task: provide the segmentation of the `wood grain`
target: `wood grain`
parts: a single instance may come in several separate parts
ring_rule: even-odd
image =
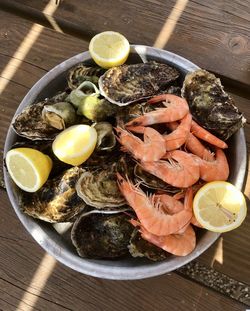
[[[164,48],[186,57],[200,66],[235,81],[239,81],[243,84],[249,87],[250,83],[250,36],[248,27],[250,20],[250,14],[248,9],[250,4],[249,0],[230,1],[216,0],[207,2],[190,0],[181,15],[178,21],[172,20],[176,25],[173,32]],[[176,3],[174,0],[168,1],[145,0],[111,1],[91,1],[73,0],[71,1],[61,1],[54,15],[55,20],[59,22],[59,26],[63,29],[63,21],[72,23],[72,28],[82,30],[91,35],[106,30],[114,30],[122,33],[133,43],[149,45],[153,45],[155,41]],[[41,12],[49,1],[24,0],[21,4]],[[17,1],[11,0],[1,0],[7,2],[8,6],[13,5],[13,12]],[[24,7],[21,12],[24,14]],[[193,48],[187,48],[188,45]]]
[[[22,308],[17,309],[26,311],[36,298],[36,302],[33,310],[119,310],[188,310],[245,310],[244,306],[224,296],[180,276],[175,273],[146,280],[121,282],[101,280],[82,275],[56,262],[52,273],[49,277],[43,289],[39,281],[33,282],[31,288],[29,286],[42,260],[46,254],[30,236],[18,220],[9,202],[6,192],[0,189],[0,282],[0,310],[16,310],[22,298],[25,298]],[[45,28],[10,80],[0,99],[0,150],[2,151],[7,129],[14,113],[20,102],[32,85],[48,70],[65,59],[87,48],[87,42]],[[217,262],[213,263],[215,269],[243,282],[249,282],[250,277],[249,260],[249,248],[247,244],[249,232],[248,226],[249,217],[245,224],[236,231],[229,234],[225,234],[223,247],[224,253],[224,261],[222,265]],[[21,18],[0,11],[0,71],[2,72],[18,48],[23,39],[29,32],[33,24]],[[209,267],[216,249],[216,245],[203,254],[198,260]],[[238,96],[237,102],[244,113],[248,114],[249,101]],[[246,135],[249,147],[250,137],[249,124],[246,124]],[[41,277],[47,273],[49,267],[44,266],[42,270]],[[241,269],[235,269],[235,262]],[[0,75],[0,79],[6,79],[6,77]]]
[[[145,280],[131,281],[111,281],[99,279],[82,275],[68,268],[57,262],[41,293],[41,281],[32,281],[33,277],[46,254],[23,228],[9,203],[5,192],[0,190],[1,219],[0,224],[0,245],[1,249],[0,262],[0,309],[14,311],[20,303],[26,290],[29,294],[25,296],[23,307],[18,310],[27,311],[28,306],[32,304],[35,295],[36,302],[32,310],[86,310],[90,311],[129,310],[153,310],[171,310],[175,311],[188,310],[192,311],[199,310],[245,310],[245,306],[215,292],[183,278],[174,273]],[[40,280],[42,281],[48,267],[42,267]]]

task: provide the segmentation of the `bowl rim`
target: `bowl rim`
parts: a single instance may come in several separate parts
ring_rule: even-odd
[[[129,280],[142,279],[161,275],[172,271],[186,264],[200,255],[212,245],[221,234],[207,231],[202,239],[203,245],[197,245],[194,251],[190,254],[184,257],[178,257],[174,256],[172,260],[165,260],[160,262],[139,266],[126,266],[122,267],[115,265],[109,265],[106,260],[101,260],[95,261],[86,259],[73,254],[68,250],[59,245],[44,231],[36,220],[22,212],[19,208],[16,194],[14,193],[11,179],[4,165],[4,178],[8,195],[12,206],[21,222],[26,229],[43,249],[62,263],[76,271],[92,276],[106,279],[121,280]],[[77,64],[91,59],[90,53],[87,51],[78,54],[66,60],[54,67],[35,83],[23,99],[18,107],[12,120],[28,105],[26,104],[34,102],[41,91],[60,74]],[[185,67],[185,71],[193,71],[200,68],[198,66],[183,57],[171,52],[143,45],[131,45],[130,53],[135,53],[139,55],[143,62],[147,61],[147,57],[157,57],[175,66]],[[235,177],[236,181],[235,185],[241,190],[243,186],[247,164],[246,153],[247,155],[245,136],[242,128],[236,133],[241,145],[241,152],[237,155],[239,164],[238,169],[238,175]],[[4,149],[4,159],[16,135],[11,126],[11,121],[6,137]]]

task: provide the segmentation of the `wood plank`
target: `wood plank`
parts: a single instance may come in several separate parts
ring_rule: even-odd
[[[222,309],[242,310],[242,305],[235,304],[230,300],[209,290],[203,288],[199,285],[186,281],[182,283],[182,278],[172,273],[167,287],[164,277],[155,278],[156,288],[160,293],[163,286],[162,298],[157,296],[156,291],[149,293],[150,281],[127,282],[121,282],[117,289],[117,282],[99,280],[95,282],[90,277],[82,276],[78,282],[79,274],[62,266],[57,271],[55,279],[51,279],[49,290],[39,296],[40,303],[35,307],[41,310],[46,308],[52,310],[64,306],[69,309],[83,304],[89,310],[98,310],[98,302],[99,292],[92,294],[93,289],[101,287],[108,287],[109,300],[105,301],[105,292],[101,293],[100,301],[106,310],[110,309],[113,291],[117,297],[116,308],[121,302],[122,308],[126,308],[126,298],[130,293],[130,289],[135,283],[135,295],[141,298],[134,303],[134,295],[130,297],[129,303],[139,310],[140,306],[144,306],[148,310],[154,310],[153,303],[156,295],[160,302],[158,306],[163,310],[167,303],[166,299],[169,290],[170,302],[176,304],[176,310],[184,310],[192,303],[192,299],[197,302],[192,308],[206,309],[206,300],[211,297],[211,305]],[[9,288],[2,294],[4,306],[0,306],[5,310],[8,302],[10,310],[14,304],[14,309],[22,294],[32,278],[44,254],[36,243],[30,237],[19,222],[11,208],[5,193],[0,192],[1,222],[0,247],[5,251],[0,255],[3,271],[12,277],[8,278],[4,274],[3,282],[11,284],[3,288]],[[72,53],[80,52],[82,41],[44,29],[39,38],[34,45],[2,94],[0,105],[0,110],[5,109],[1,115],[0,144],[2,150],[6,129],[20,101],[32,84],[49,69]],[[0,67],[2,71],[10,58],[14,54],[22,40],[20,33],[24,36],[31,30],[32,24],[19,18],[16,18],[7,36],[1,36]],[[0,27],[3,23],[3,31],[7,30],[7,23],[11,21],[12,16],[5,13],[0,12]],[[83,294],[82,289],[75,293],[75,287],[80,287],[86,282],[90,282],[89,288],[84,288],[87,294]],[[63,280],[73,284],[67,285],[63,292],[66,297],[61,297],[60,287]],[[61,44],[61,49],[71,43],[72,50],[61,52],[57,44]],[[179,291],[183,297],[184,301],[180,306],[177,299]],[[32,289],[32,295],[38,295],[39,284]],[[18,283],[21,289],[12,288],[19,281],[25,284]],[[201,297],[192,295],[192,291],[201,293]],[[27,306],[32,299],[28,297],[26,302]],[[144,294],[146,290],[149,296],[145,299]],[[46,53],[51,56],[46,62]],[[175,288],[171,292],[172,282]],[[50,306],[43,300],[49,300]],[[229,260],[236,260],[233,256]],[[116,291],[123,291],[122,295]],[[243,239],[247,238],[244,232]],[[18,268],[13,270],[13,265]],[[47,50],[43,52],[45,45]],[[65,268],[69,272],[63,272]],[[55,292],[54,286],[58,287]],[[73,51],[79,49],[78,52]]]
[[[189,0],[178,22],[176,15],[171,14],[171,23],[176,25],[173,32],[164,48],[186,57],[200,66],[235,81],[239,81],[249,87],[250,81],[249,61],[250,57],[249,40],[250,36],[249,27],[250,16],[249,9],[250,1],[239,0],[234,2],[219,0],[214,0],[209,2]],[[84,34],[89,33],[90,35],[109,29],[121,32],[133,43],[149,45],[153,45],[166,22],[174,6],[177,2],[173,0],[169,1],[143,0],[131,1],[86,1],[72,0],[71,2],[61,1],[54,15],[55,20],[63,31],[63,22],[72,23],[72,27],[76,30],[77,36],[84,28]],[[42,11],[49,1],[24,0],[21,5],[13,0],[2,0],[2,8],[8,4],[9,9],[13,4],[13,12],[25,14],[25,7],[33,9],[32,14],[37,14],[34,10]],[[179,2],[176,8],[177,15],[181,10],[185,1]],[[67,27],[64,31],[70,31]]]
[[[131,281],[111,281],[94,278],[77,273],[54,260],[44,252],[25,230],[17,218],[4,191],[0,189],[0,204],[1,208],[0,229],[0,309],[7,310],[80,310],[96,311],[120,310],[140,310],[157,311],[170,309],[174,311],[188,310],[192,311],[199,310],[221,310],[236,311],[245,310],[245,306],[200,285],[187,280],[173,273],[145,280]],[[39,278],[34,281],[34,276],[39,269],[40,273]],[[48,276],[49,266],[53,265],[52,273]],[[43,262],[43,267],[39,266]],[[23,298],[23,303],[19,306]],[[46,255],[46,263],[44,261]],[[35,302],[34,307],[31,306]]]

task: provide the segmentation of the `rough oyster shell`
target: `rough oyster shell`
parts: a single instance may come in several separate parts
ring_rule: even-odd
[[[137,228],[135,228],[131,236],[131,238],[128,247],[130,254],[134,257],[145,257],[153,261],[161,261],[167,258],[168,257],[168,253],[162,249],[154,245],[147,241],[142,238],[140,233]]]
[[[155,95],[166,89],[169,83],[176,80],[179,76],[179,72],[174,68],[168,65],[155,62],[150,62],[146,63],[142,63],[130,65],[123,65],[118,67],[114,67],[105,72],[106,73],[99,78],[99,85],[100,93],[109,101],[120,106],[127,105],[130,103]]]
[[[94,258],[96,259],[101,258],[117,258],[128,254],[128,244],[134,227],[128,222],[129,217],[122,213],[111,215],[100,213],[92,213],[88,215],[83,215],[78,218],[74,224],[71,233],[72,242],[76,248],[78,253],[81,257]]]
[[[198,123],[225,141],[240,128],[246,121],[241,112],[240,113],[233,100],[224,90],[222,85],[220,79],[216,78],[215,75],[204,70],[196,70],[196,71],[189,73],[185,78],[182,90],[182,94],[187,100],[192,114]]]
[[[107,169],[99,170],[86,170],[83,172],[76,185],[77,194],[84,200],[86,204],[94,207],[99,209],[123,206],[126,202],[119,189],[117,183],[116,178],[116,174],[115,170],[116,164],[115,164]]]
[[[33,140],[53,140],[55,136],[59,133],[59,130],[51,126],[43,119],[42,112],[45,105],[48,105],[49,101],[43,101],[38,103],[37,103],[27,107],[18,115],[15,118],[12,124],[13,128],[18,135]]]
[[[99,67],[95,67],[87,66],[82,63],[79,63],[79,64],[70,69],[67,80],[68,80],[68,85],[71,90],[76,89],[82,82],[87,81],[97,84],[100,76],[105,72],[105,70]]]
[[[51,98],[47,98],[44,100],[26,107],[22,112],[15,117],[12,123],[13,128],[18,135],[26,138],[32,140],[53,140],[60,131],[54,127],[47,123],[42,114],[42,112],[45,106],[53,105],[59,102],[66,102],[68,95],[66,92],[60,92]]]
[[[74,167],[69,169],[59,176],[54,178],[47,181],[41,189],[34,193],[28,193],[22,192],[20,195],[20,206],[23,211],[34,218],[38,218],[45,221],[53,223],[56,222],[63,222],[70,221],[83,210],[86,205],[82,199],[77,195],[75,188],[76,183],[82,173],[82,169],[78,167]]]
[[[116,144],[116,140],[115,135],[113,131],[113,128],[111,124],[107,122],[99,122],[94,125],[94,127],[97,132],[97,140],[96,149],[99,150],[110,150],[114,148]]]

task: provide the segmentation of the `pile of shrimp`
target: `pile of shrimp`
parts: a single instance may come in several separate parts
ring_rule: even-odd
[[[197,124],[192,118],[187,101],[183,98],[170,94],[164,94],[151,98],[147,103],[152,104],[162,103],[163,107],[153,110],[133,119],[125,124],[124,128],[120,127],[116,128],[117,135],[123,151],[129,152],[144,170],[159,178],[170,185],[180,188],[181,191],[173,196],[165,193],[147,194],[137,185],[133,184],[130,180],[117,173],[118,186],[125,198],[136,214],[137,220],[131,218],[131,223],[139,228],[142,238],[170,253],[179,256],[185,256],[192,252],[196,245],[196,236],[192,225],[200,227],[193,214],[193,197],[199,181],[207,182],[219,180],[227,180],[229,173],[229,166],[223,149],[227,148],[227,144]],[[161,124],[169,130],[167,134],[161,134],[150,126]],[[213,148],[214,152],[203,145],[202,141]],[[132,133],[144,134],[142,139]]]

